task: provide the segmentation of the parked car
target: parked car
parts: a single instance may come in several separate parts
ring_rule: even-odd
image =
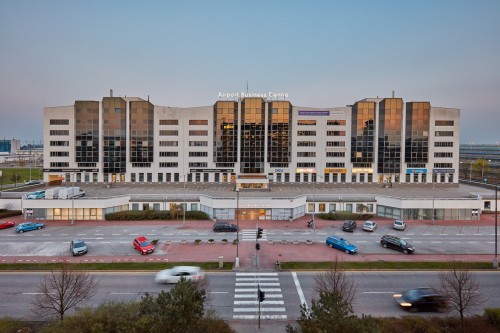
[[[45,225],[44,223],[34,222],[24,222],[26,223],[21,223],[16,227],[15,231],[18,233],[22,233],[28,231],[34,230],[41,229],[45,227]]]
[[[213,226],[213,231],[216,232],[234,232],[238,231],[238,226],[236,225],[225,222],[216,222]]]
[[[138,236],[140,237],[135,238],[133,242],[133,245],[135,249],[139,251],[142,255],[153,253],[155,248],[153,244],[147,238],[143,236]]]
[[[34,185],[41,184],[44,182],[41,180],[32,180],[24,183],[26,184],[24,185]]]
[[[414,253],[414,249],[413,245],[398,237],[391,235],[383,235],[380,242],[384,248],[389,248],[397,250],[402,252],[406,254]]]
[[[356,246],[350,243],[346,240],[340,237],[336,236],[331,236],[326,239],[326,244],[331,248],[335,248],[340,250],[348,254],[353,254],[357,253],[357,249]]]
[[[175,283],[179,282],[181,278],[185,278],[187,280],[200,280],[204,278],[204,274],[200,267],[192,266],[175,266],[174,268],[168,269],[163,270],[157,273],[155,277],[155,283]]]
[[[41,191],[36,191],[26,195],[26,199],[44,199],[45,197],[45,190],[39,190]]]
[[[363,230],[373,232],[376,228],[378,223],[371,221],[367,220],[369,221],[365,221],[362,227]]]
[[[342,229],[343,231],[352,232],[357,228],[357,226],[356,221],[351,220],[347,220],[345,221],[344,221]]]
[[[406,223],[402,220],[394,220],[393,225],[393,229],[399,230],[403,230],[403,232],[406,228]]]
[[[423,311],[432,311],[443,312],[449,310],[449,299],[438,293],[438,292],[431,288],[423,287],[425,288],[419,288],[407,290],[402,293],[393,295],[393,299],[405,310],[412,312]]]
[[[6,222],[1,222],[0,225],[0,229],[8,229],[6,228],[14,227],[15,225],[15,223],[10,221],[4,221]]]
[[[77,256],[86,254],[88,251],[88,249],[87,245],[84,240],[80,239],[73,239],[70,244],[70,250],[73,256]]]

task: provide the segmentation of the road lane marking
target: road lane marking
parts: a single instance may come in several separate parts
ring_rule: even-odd
[[[257,288],[250,288],[240,289],[242,288],[237,288],[236,287],[235,292],[250,292],[255,293],[257,292]],[[281,288],[261,288],[262,291],[269,292],[281,292]],[[266,296],[267,298],[267,295]]]
[[[237,294],[236,293],[235,298],[255,298],[257,297],[256,292],[256,290],[254,290],[254,293],[250,294]],[[266,299],[271,298],[282,298],[284,297],[280,294],[266,294],[265,297]]]
[[[277,308],[267,308],[265,307],[260,309],[261,312],[284,312],[287,310],[283,307],[282,309],[281,307]],[[258,311],[258,307],[254,308],[234,308],[233,311],[236,312],[256,312]]]
[[[298,293],[301,304],[303,304],[305,308],[305,310],[308,310],[308,306],[303,292],[298,279],[296,272],[292,272],[292,276]]]
[[[261,320],[286,320],[288,316],[284,315],[262,315],[260,316]],[[238,320],[238,319],[245,320],[254,320],[258,318],[258,316],[256,315],[233,315],[233,319]]]
[[[256,300],[247,300],[245,301],[234,301],[234,305],[258,305],[260,301]],[[266,300],[260,303],[263,305],[284,305],[284,301],[267,301],[267,294],[266,296]]]
[[[246,282],[238,283],[239,282],[235,283],[235,286],[239,287],[250,286],[258,286],[256,285],[265,286],[278,286],[280,285],[278,281],[278,283],[266,282]]]

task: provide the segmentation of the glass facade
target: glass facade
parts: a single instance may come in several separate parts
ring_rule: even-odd
[[[241,115],[242,119],[241,128],[241,156],[240,173],[245,174],[249,174],[264,173],[264,154],[266,130],[265,125],[265,104],[263,98],[245,98],[241,103]]]
[[[408,102],[406,105],[406,115],[405,138],[405,163],[422,164],[428,163],[429,159],[429,140],[430,118],[430,102]]]
[[[351,161],[354,167],[371,167],[371,163],[374,162],[374,136],[375,114],[375,102],[359,101],[354,104],[352,108],[351,143]]]
[[[231,101],[218,101],[214,107],[214,161],[217,167],[233,167],[237,160],[238,150],[237,152],[238,124],[238,103]]]
[[[132,101],[130,104],[130,141],[129,145],[130,151],[130,162],[134,163],[134,166],[139,167],[151,167],[151,162],[153,162],[154,150],[154,106],[148,101]]]
[[[75,161],[79,167],[95,167],[96,163],[99,162],[99,139],[100,135],[99,130],[99,101],[76,101],[74,106],[75,118]]]
[[[379,103],[379,113],[378,144],[377,172],[384,174],[399,174],[401,170],[401,150],[402,128],[402,122],[403,102],[401,98],[386,98]]]
[[[277,101],[268,103],[269,112],[268,123],[268,157],[267,161],[269,162],[271,167],[288,167],[290,162],[291,146],[291,132],[292,126],[291,122],[292,106],[290,102],[286,101],[279,102]]]
[[[103,114],[103,137],[104,141],[103,146],[103,172],[106,174],[124,174],[126,171],[126,124],[127,104],[124,99],[117,97],[104,97],[102,102]]]

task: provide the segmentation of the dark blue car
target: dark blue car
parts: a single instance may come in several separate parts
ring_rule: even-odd
[[[353,254],[357,253],[357,249],[356,246],[350,243],[346,240],[340,237],[336,236],[331,236],[326,239],[326,244],[331,248],[335,248],[340,250],[348,254]]]
[[[15,231],[18,233],[22,233],[26,231],[28,231],[40,229],[44,228],[46,226],[42,223],[34,222],[24,222],[26,223],[21,223],[16,227]]]

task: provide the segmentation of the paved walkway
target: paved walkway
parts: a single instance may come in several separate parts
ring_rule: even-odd
[[[386,254],[363,254],[349,255],[327,248],[323,242],[311,244],[302,243],[296,244],[291,243],[283,244],[279,241],[272,243],[261,239],[261,249],[258,253],[258,268],[272,270],[277,259],[281,262],[300,261],[309,262],[332,261],[336,259],[346,262],[403,261],[451,261],[455,260],[492,262],[492,255],[472,255],[424,254],[404,255],[396,251]],[[197,245],[190,243],[168,243],[164,240],[160,240],[159,246],[163,255],[158,254],[146,256],[135,255],[121,256],[94,256],[88,255],[80,257],[64,256],[52,257],[44,256],[28,257],[24,256],[12,257],[0,256],[0,262],[49,262],[61,260],[69,260],[73,262],[205,262],[218,262],[222,256],[224,262],[235,262],[237,246],[231,243],[232,238],[228,237],[229,242],[225,245],[218,241],[212,244],[204,243]],[[75,225],[103,226],[108,225],[121,225],[128,224],[149,226],[168,225],[176,225],[178,230],[187,229],[204,229],[211,230],[213,221],[147,221],[75,221]],[[303,217],[294,221],[239,221],[240,229],[255,229],[257,224],[264,229],[269,228],[311,231],[305,224],[311,218]],[[254,270],[257,266],[255,259],[255,242],[240,242],[238,248],[240,263],[240,270]],[[483,214],[480,221],[435,221],[435,225],[443,226],[495,226],[495,214]],[[316,230],[328,229],[332,226],[341,227],[342,221],[327,221],[316,217]],[[44,221],[48,227],[52,226],[71,225],[71,221]],[[373,218],[380,225],[392,225],[392,219]],[[432,225],[432,221],[406,221],[410,225]],[[19,223],[23,222],[22,217],[4,219]],[[8,231],[3,229],[0,233]]]

